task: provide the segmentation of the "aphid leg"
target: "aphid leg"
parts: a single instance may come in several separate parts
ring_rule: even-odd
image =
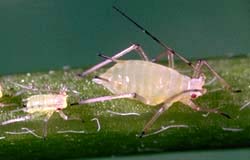
[[[144,128],[139,137],[141,138],[146,134],[148,130],[158,118],[163,112],[167,110],[171,107],[172,103],[165,103],[154,115],[146,124],[144,127]]]
[[[107,59],[100,63],[92,67],[84,72],[78,75],[82,77],[83,77],[97,70],[110,63],[114,60],[119,58],[134,50],[138,52],[137,53],[146,61],[150,61],[149,60],[145,53],[141,47],[140,45],[136,44],[132,44],[131,46],[118,53],[111,57],[111,59]]]
[[[18,108],[20,109],[16,109],[9,112],[12,114],[16,112],[25,111],[28,109],[26,108]]]
[[[174,95],[175,96],[172,96],[166,100],[165,101],[163,105],[155,114],[147,123],[144,127],[144,128],[140,136],[141,139],[144,135],[145,135],[147,131],[158,118],[163,112],[170,108],[173,103],[182,98],[183,94],[185,94],[189,92],[202,92],[202,90],[193,89],[191,90],[186,90]]]
[[[62,110],[58,110],[60,111],[56,111],[59,113],[60,117],[64,119],[64,120],[68,120],[69,119],[67,115],[66,116]]]
[[[225,89],[235,92],[240,92],[240,90],[232,90],[231,86],[213,69],[207,62],[208,61],[203,60],[199,60],[196,65],[194,70],[193,77],[195,78],[199,78],[201,76],[202,72],[202,67],[205,65],[209,70],[219,81]]]
[[[202,107],[198,106],[195,104],[190,100],[186,100],[184,101],[180,101],[183,103],[187,105],[193,109],[194,110],[199,111],[212,113],[219,114],[227,118],[231,119],[231,117],[227,114],[216,109],[204,108],[200,108]]]
[[[73,117],[75,118],[67,116],[62,110],[58,110],[57,112],[59,113],[60,117],[64,119],[65,120],[79,120],[83,122],[84,122],[84,120],[80,118],[77,118]]]
[[[5,107],[12,106],[16,106],[18,104],[10,103],[8,104],[0,103],[0,107]]]
[[[108,101],[116,99],[130,98],[134,98],[136,94],[134,93],[127,93],[129,94],[124,94],[109,96],[105,96],[93,98],[85,100],[82,100],[77,103],[78,104],[85,104],[99,102]]]
[[[161,60],[159,59],[161,59],[165,56],[167,56],[168,61],[168,65],[170,68],[174,68],[174,54],[168,50],[166,50],[166,51],[162,53],[157,56],[155,56],[157,57],[151,60],[153,62],[157,62]]]
[[[2,124],[0,125],[5,125],[18,122],[26,121],[32,119],[32,116],[31,115],[27,115],[25,116],[13,119],[8,120],[0,123]]]
[[[44,119],[43,133],[43,138],[46,139],[47,135],[47,133],[48,121],[53,114],[55,112],[48,112],[45,118]]]

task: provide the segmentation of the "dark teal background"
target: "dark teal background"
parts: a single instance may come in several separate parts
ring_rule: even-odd
[[[100,58],[96,56],[98,52],[102,52],[107,55],[111,55],[120,50],[124,49],[133,42],[140,43],[148,54],[152,57],[162,51],[162,48],[141,32],[129,22],[122,17],[111,8],[114,3],[118,6],[139,23],[144,26],[168,45],[186,57],[201,58],[239,54],[247,54],[250,50],[250,0],[174,0],[170,1],[164,0],[153,0],[149,1],[129,0],[125,1],[119,0],[51,0],[0,0],[0,56],[1,61],[0,74],[6,74],[20,72],[24,72],[41,71],[51,69],[59,69],[66,65],[77,67],[90,65],[98,62]]]

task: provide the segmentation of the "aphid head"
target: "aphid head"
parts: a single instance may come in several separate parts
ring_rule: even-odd
[[[66,91],[60,91],[60,93],[59,94],[64,96],[68,96]]]
[[[68,96],[67,93],[69,91],[67,87],[63,85],[62,84],[59,92],[60,95],[67,97]]]
[[[192,78],[189,82],[188,86],[188,90],[198,90],[196,91],[190,92],[190,95],[191,99],[194,99],[206,93],[206,89],[202,88],[205,83],[205,76],[201,76],[198,78]]]

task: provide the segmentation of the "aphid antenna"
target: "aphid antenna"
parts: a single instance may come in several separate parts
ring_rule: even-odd
[[[166,50],[170,52],[174,55],[175,55],[180,59],[193,68],[195,68],[195,66],[188,60],[176,52],[171,48],[169,47],[159,39],[156,37],[151,33],[143,27],[140,25],[126,14],[115,6],[116,5],[113,5],[113,9],[114,9],[123,16],[131,22],[136,26],[143,32],[148,35],[152,39],[160,45]]]

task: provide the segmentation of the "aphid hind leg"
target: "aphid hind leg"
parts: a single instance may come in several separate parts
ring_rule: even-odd
[[[193,74],[193,78],[198,78],[202,75],[200,74],[204,74],[202,72],[202,67],[205,66],[209,69],[209,70],[219,81],[225,89],[232,91],[231,87],[216,71],[206,62],[208,61],[203,60],[199,60],[195,66],[194,72]],[[239,90],[238,90],[234,92],[239,92]]]
[[[227,118],[231,119],[231,117],[227,114],[216,109],[205,108],[201,108],[201,107],[195,104],[190,100],[186,100],[181,102],[187,105],[192,108],[192,109],[196,111],[207,112],[212,113],[219,114]]]
[[[135,98],[136,96],[136,94],[134,93],[126,93],[128,94],[124,94],[109,96],[105,96],[93,98],[88,99],[84,100],[82,100],[75,104],[85,104],[99,102],[108,101],[116,99],[131,98]]]
[[[123,56],[132,51],[136,51],[140,56],[143,60],[148,61],[149,61],[148,57],[147,56],[140,45],[136,44],[132,44],[131,46],[125,49],[120,52],[119,52],[113,56],[94,66],[84,72],[78,75],[82,77],[83,77],[101,68],[106,65]]]

